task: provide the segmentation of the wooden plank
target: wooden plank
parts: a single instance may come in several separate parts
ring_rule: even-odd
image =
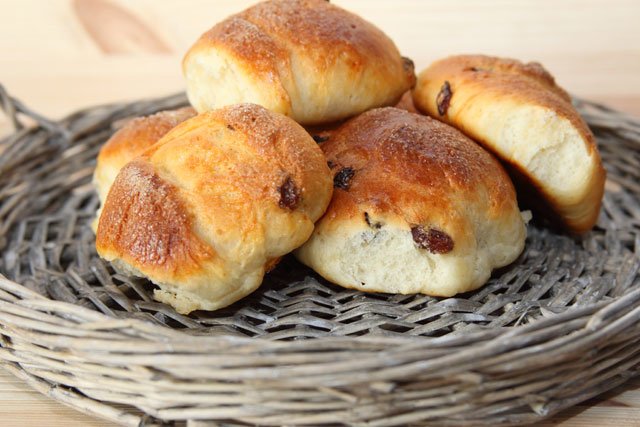
[[[36,391],[3,369],[0,369],[0,424],[4,427],[44,426],[51,427],[114,427],[116,424],[85,415],[72,408],[68,407],[49,398]]]
[[[0,43],[0,81],[16,95],[43,113],[58,116],[93,102],[104,102],[167,94],[183,88],[180,66],[181,56],[198,35],[228,14],[250,4],[249,0],[227,1],[191,0],[187,5],[177,0],[152,1],[82,0],[24,0],[17,4],[11,0],[0,0],[0,8],[4,3]],[[459,0],[446,2],[434,1],[334,0],[377,24],[393,37],[402,52],[415,60],[417,69],[421,69],[434,59],[454,53],[479,52],[540,61],[555,74],[558,81],[570,91],[581,97],[611,101],[620,108],[638,114],[625,98],[637,99],[640,93],[640,32],[634,18],[639,15],[640,3],[630,0],[603,2],[598,0],[574,1],[535,0],[515,2]],[[103,19],[106,3],[120,10],[120,14],[111,12]],[[87,8],[78,5],[95,5],[95,15]],[[106,51],[105,44],[106,34],[112,36]],[[92,32],[86,30],[87,24],[93,27]]]
[[[554,426],[561,427],[609,427],[640,426],[640,378],[636,377],[621,386],[602,395],[568,409],[553,417],[547,421],[535,424],[538,427],[550,427]]]

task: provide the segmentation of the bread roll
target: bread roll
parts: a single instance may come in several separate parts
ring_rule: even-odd
[[[123,166],[155,143],[169,131],[180,123],[192,117],[197,113],[190,107],[175,110],[160,112],[152,115],[136,118],[128,122],[114,134],[103,146],[98,154],[96,167],[94,173],[93,181],[101,201],[105,200],[109,190],[118,173]]]
[[[305,242],[312,232],[314,223],[324,212],[331,198],[332,188],[331,174],[321,150],[304,129],[290,119],[253,104],[242,104],[201,114],[182,123],[119,172],[104,205],[97,229],[96,247],[100,256],[133,274],[146,277],[159,286],[154,298],[173,306],[181,314],[198,309],[213,310],[229,305],[256,289],[260,284],[266,269],[277,259]]]
[[[203,35],[190,49],[183,60],[183,67],[190,103],[200,112],[240,102],[258,103],[273,111],[284,114],[305,125],[326,123],[346,118],[374,107],[392,105],[415,83],[413,63],[400,55],[395,45],[382,31],[363,19],[323,0],[273,0],[259,3],[219,23]]]
[[[416,108],[459,129],[491,151],[507,165],[522,193],[532,200],[531,205],[562,224],[572,233],[583,233],[592,228],[598,217],[604,189],[605,174],[593,136],[585,122],[572,106],[570,96],[555,84],[553,77],[538,63],[522,63],[518,61],[484,56],[454,56],[434,63],[420,74],[413,96]]]
[[[478,288],[489,278],[492,269],[511,263],[523,250],[527,229],[518,207],[512,182],[496,159],[458,131],[431,118],[389,107],[369,111],[349,121],[321,145],[334,174],[334,194],[328,210],[318,223],[311,237],[296,253],[299,259],[330,281],[345,287],[365,291],[408,294],[421,293],[436,296],[449,296]]]
[[[410,91],[405,92],[405,93],[394,107],[397,108],[408,111],[409,112],[418,114],[420,113],[415,107],[413,100],[411,91]]]

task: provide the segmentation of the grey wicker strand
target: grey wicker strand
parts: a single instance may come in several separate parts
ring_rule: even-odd
[[[0,144],[0,361],[5,368],[46,395],[85,412],[126,425],[336,425],[381,426],[404,425],[519,425],[538,421],[625,382],[640,371],[640,122],[604,107],[580,100],[575,103],[595,132],[608,175],[603,209],[595,230],[579,239],[560,234],[539,223],[530,224],[525,252],[514,264],[495,273],[483,289],[453,298],[368,294],[336,287],[288,257],[268,276],[259,291],[226,309],[183,316],[152,299],[153,284],[122,275],[96,256],[90,225],[99,203],[90,183],[98,148],[126,119],[186,104],[183,94],[160,99],[88,108],[56,122],[43,118],[12,97],[0,86],[0,104],[17,130]],[[34,127],[21,124],[24,118],[35,122]]]

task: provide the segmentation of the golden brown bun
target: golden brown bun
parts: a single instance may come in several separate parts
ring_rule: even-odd
[[[401,57],[395,45],[382,31],[363,19],[323,0],[273,0],[259,3],[219,23],[203,35],[190,49],[183,60],[183,68],[190,102],[199,112],[241,102],[253,102],[276,112],[284,114],[305,125],[326,123],[346,118],[374,107],[392,105],[415,83],[413,64],[410,60]]]
[[[456,127],[494,153],[509,166],[518,182],[523,182],[522,191],[535,201],[533,206],[544,212],[548,211],[572,233],[587,232],[597,221],[604,189],[605,174],[593,136],[585,122],[573,107],[569,95],[555,84],[553,77],[538,63],[522,63],[515,60],[476,55],[464,55],[446,58],[433,64],[421,73],[413,93],[415,105],[419,110]]]
[[[124,165],[139,155],[145,150],[155,143],[169,131],[180,123],[192,117],[196,114],[195,110],[189,106],[181,109],[160,112],[152,115],[133,119],[128,122],[114,134],[103,146],[98,155],[93,181],[101,201],[104,201],[117,174]]]
[[[260,284],[266,269],[271,267],[275,260],[302,244],[312,232],[314,223],[325,211],[332,193],[331,174],[321,150],[304,129],[290,119],[253,104],[242,104],[201,114],[182,123],[132,162],[125,166],[118,175],[105,202],[98,224],[96,244],[99,255],[132,273],[148,278],[161,288],[154,293],[157,299],[171,305],[182,314],[198,309],[214,310],[229,305],[256,289]]]
[[[526,235],[526,228],[517,204],[513,185],[497,160],[457,130],[428,117],[389,107],[369,111],[349,121],[321,145],[334,174],[334,194],[328,210],[317,224],[311,238],[295,252],[298,258],[327,279],[342,286],[367,291],[398,293],[421,293],[437,296],[448,296],[478,288],[489,278],[492,269],[511,263],[522,252]]]

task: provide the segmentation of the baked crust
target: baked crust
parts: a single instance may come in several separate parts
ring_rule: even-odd
[[[101,201],[104,201],[115,178],[122,167],[156,142],[170,130],[185,120],[195,116],[195,110],[189,106],[178,110],[164,111],[151,115],[132,119],[125,124],[117,131],[112,136],[102,147],[98,155],[93,181]]]
[[[242,104],[204,113],[187,120],[168,133],[133,162],[124,167],[114,182],[99,219],[96,244],[99,255],[131,272],[148,278],[159,286],[156,298],[173,306],[182,314],[197,309],[213,310],[230,304],[256,289],[260,284],[266,269],[273,267],[275,260],[302,244],[312,232],[314,223],[325,211],[332,194],[331,175],[322,152],[304,129],[288,118],[252,104]]]

